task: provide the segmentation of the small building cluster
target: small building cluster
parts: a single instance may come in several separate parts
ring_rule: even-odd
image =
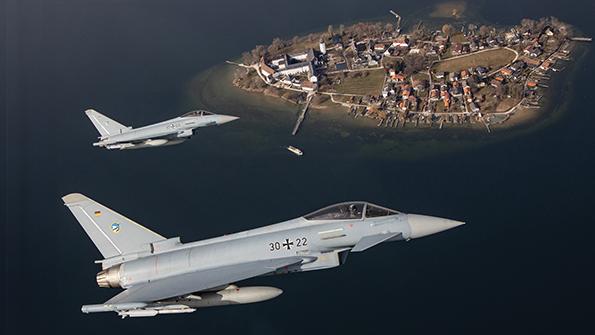
[[[292,54],[285,53],[267,61],[263,56],[259,63],[259,69],[260,73],[268,83],[279,83],[287,87],[291,87],[308,91],[316,90],[317,86],[318,78],[316,70],[321,63],[321,59],[326,51],[321,43],[321,48],[324,52],[316,52],[311,48],[303,52]]]

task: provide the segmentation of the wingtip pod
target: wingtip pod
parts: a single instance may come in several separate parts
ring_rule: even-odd
[[[71,204],[84,201],[88,199],[87,197],[82,194],[78,193],[71,193],[62,197],[64,204],[65,205],[67,206]]]
[[[87,116],[88,114],[88,116],[93,113],[94,113],[98,112],[94,109],[91,108],[87,109],[84,111]]]

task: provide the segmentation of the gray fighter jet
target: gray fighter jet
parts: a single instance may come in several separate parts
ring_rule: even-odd
[[[122,317],[143,317],[161,314],[189,313],[203,307],[250,303],[271,299],[282,293],[280,289],[269,287],[237,287],[233,283],[250,278],[265,275],[308,271],[332,268],[343,264],[349,252],[361,252],[383,242],[415,239],[447,230],[463,224],[463,222],[422,215],[406,214],[365,202],[346,202],[327,207],[302,217],[272,225],[223,236],[190,243],[181,243],[179,237],[167,239],[81,194],[74,193],[62,197],[63,201],[73,214],[99,250],[104,258],[95,262],[101,264],[103,270],[96,275],[97,286],[109,288],[120,288],[125,289],[104,303],[82,306],[82,313],[115,312]]]
[[[217,115],[204,110],[193,111],[172,119],[139,128],[128,127],[121,124],[92,109],[84,111],[100,134],[99,141],[93,144],[95,146],[104,147],[108,149],[133,149],[178,144],[188,139],[193,135],[196,128],[223,124],[238,119],[238,117],[225,115]]]

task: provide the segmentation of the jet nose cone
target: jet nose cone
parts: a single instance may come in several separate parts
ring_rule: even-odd
[[[227,115],[219,115],[219,117],[218,124],[222,124],[226,123],[239,119],[239,117]]]
[[[464,224],[464,222],[429,216],[412,214],[408,214],[408,222],[410,226],[411,231],[410,238],[418,238],[438,233],[447,230],[451,229]]]

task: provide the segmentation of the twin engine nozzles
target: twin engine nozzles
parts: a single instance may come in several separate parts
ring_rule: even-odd
[[[106,288],[121,288],[120,281],[120,265],[118,265],[99,272],[96,276],[96,281],[99,287]]]

